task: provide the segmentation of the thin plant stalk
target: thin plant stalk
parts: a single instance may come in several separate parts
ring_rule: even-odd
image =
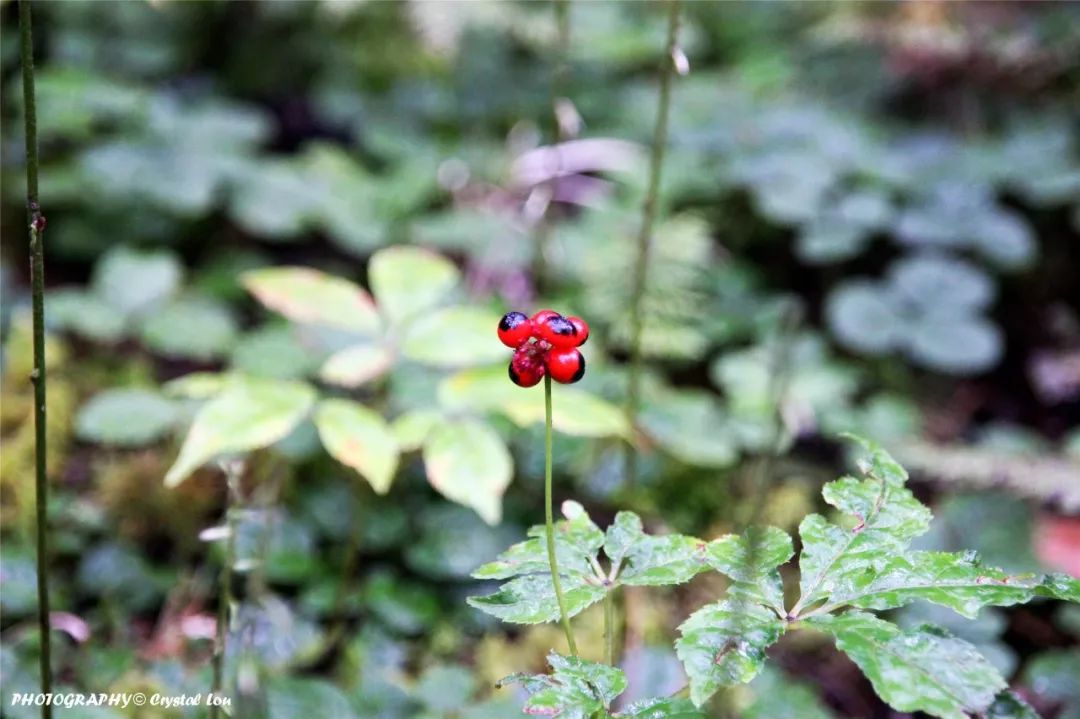
[[[345,635],[347,628],[346,606],[353,577],[360,565],[361,545],[363,541],[362,533],[361,510],[362,505],[357,484],[353,482],[355,519],[351,529],[342,563],[341,578],[336,588],[331,613],[335,618],[335,624],[329,635],[327,643],[330,647],[334,647]]]
[[[609,588],[604,599],[604,629],[605,651],[605,660],[608,665],[615,666],[615,618],[614,595],[613,589]]]
[[[550,375],[545,375],[545,409],[546,413],[545,430],[545,518],[547,550],[551,575],[563,629],[565,633],[570,653],[575,656],[578,654],[562,590],[557,561],[554,528],[552,488],[552,404],[551,379]]]
[[[224,683],[224,662],[231,608],[234,603],[232,591],[232,569],[235,562],[235,546],[237,527],[236,517],[239,509],[239,469],[235,467],[226,467],[227,489],[227,501],[225,515],[226,536],[224,557],[219,580],[219,602],[213,663],[213,675],[211,693],[216,696],[221,694]],[[209,714],[210,719],[215,719],[221,714],[218,706],[211,704]]]
[[[554,222],[552,211],[562,164],[559,144],[568,139],[560,115],[560,104],[563,100],[562,93],[569,73],[567,59],[570,37],[569,0],[552,0],[557,30],[557,36],[553,69],[549,86],[553,128],[552,143],[556,165],[551,179],[533,192],[545,193],[543,209],[535,224],[532,270],[534,288],[538,295],[546,288],[548,277],[547,261]]]
[[[659,98],[651,150],[648,183],[642,210],[642,219],[637,242],[637,255],[633,277],[632,300],[630,311],[629,373],[625,409],[628,425],[635,428],[639,403],[642,365],[641,349],[644,320],[643,300],[647,286],[647,273],[652,251],[652,237],[658,208],[663,165],[667,142],[671,97],[672,75],[675,69],[675,55],[678,51],[678,37],[680,22],[680,0],[669,0],[668,26],[665,53],[661,68]],[[637,471],[637,451],[632,441],[626,448],[626,478],[628,483],[635,482]]]
[[[48,582],[48,563],[47,512],[48,490],[46,458],[46,372],[44,330],[44,231],[46,222],[40,208],[38,190],[38,151],[31,6],[29,0],[19,0],[20,51],[23,92],[24,128],[26,160],[26,186],[30,251],[32,294],[33,356],[34,366],[31,376],[34,389],[35,463],[38,614],[40,641],[40,685],[42,693],[51,693],[51,663],[50,606]],[[52,717],[51,706],[44,704],[40,715],[46,719]]]

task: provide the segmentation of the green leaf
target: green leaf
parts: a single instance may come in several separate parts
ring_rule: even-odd
[[[440,411],[419,409],[407,411],[392,422],[391,429],[402,452],[414,451],[421,448],[434,427],[445,421],[446,417]]]
[[[205,372],[196,372],[179,377],[164,384],[162,388],[167,396],[189,399],[207,399],[221,393],[232,380],[233,376],[227,373]]]
[[[441,715],[457,713],[466,706],[476,687],[476,681],[471,672],[464,667],[456,666],[436,666],[426,669],[413,690],[414,697],[427,709]]]
[[[1002,570],[980,566],[973,555],[942,552],[915,552],[906,555],[893,557],[875,574],[855,578],[837,588],[829,599],[829,605],[849,604],[858,608],[884,610],[903,606],[915,600],[925,600],[947,607],[973,620],[983,606],[1005,606],[1030,601],[1042,583],[1042,578],[1034,575],[1011,576]]]
[[[994,702],[984,714],[985,719],[1040,719],[1039,715],[1031,706],[1015,693],[1010,691],[1004,691],[997,696]]]
[[[623,511],[617,514],[614,523],[607,529],[604,548],[613,565],[620,568],[617,573],[618,583],[633,586],[659,586],[685,583],[707,568],[703,553],[706,544],[697,538],[681,535],[650,536],[644,533],[640,518],[635,513]]]
[[[738,715],[744,719],[789,719],[794,716],[803,719],[832,719],[833,715],[825,705],[813,686],[805,682],[800,681],[773,666],[766,666],[762,672],[751,682],[750,687],[753,697],[749,704],[741,709]]]
[[[246,378],[237,378],[231,382],[221,394],[202,407],[196,415],[179,455],[165,477],[165,486],[176,486],[202,464],[221,454],[243,452],[267,446],[286,437],[306,415],[315,401],[316,393],[310,386],[299,382]]]
[[[394,354],[388,347],[380,344],[360,344],[351,346],[336,352],[327,359],[320,371],[320,378],[329,383],[350,388],[355,388],[381,377],[393,366]]]
[[[1061,573],[1054,573],[1046,576],[1043,583],[1037,589],[1037,595],[1051,597],[1073,603],[1080,604],[1080,579]]]
[[[332,683],[323,680],[302,678],[280,677],[272,680],[266,688],[267,696],[267,719],[301,719],[310,715],[313,707],[318,707],[321,714],[346,719],[355,719],[356,715],[346,695]]]
[[[895,709],[906,712],[921,711],[945,719],[963,719],[970,714],[986,711],[1006,684],[994,667],[969,644],[929,625],[908,631],[863,612],[851,611],[840,615],[809,618],[807,623],[832,635],[839,649],[848,655],[869,678],[877,694]]]
[[[315,412],[314,420],[321,439],[328,452],[339,461],[355,470],[368,481],[377,493],[384,494],[388,491],[397,469],[399,452],[395,437],[386,423],[378,413],[358,403],[342,399],[327,399],[319,402]]]
[[[530,574],[516,577],[505,583],[494,593],[482,596],[469,597],[467,601],[469,605],[506,622],[518,624],[533,624],[553,622],[559,619],[560,613],[550,574]],[[587,584],[583,582],[571,583],[564,578],[561,583],[568,616],[572,617],[605,597],[606,589],[598,584]]]
[[[144,316],[140,328],[140,338],[151,349],[169,357],[206,361],[219,358],[227,354],[234,344],[237,333],[237,325],[232,313],[226,305],[202,296],[189,296],[178,298]]]
[[[478,579],[511,579],[492,594],[468,599],[469,604],[503,620],[518,623],[538,623],[558,620],[559,609],[551,580],[544,525],[536,525],[529,530],[529,539],[512,546],[495,560],[476,569],[471,576]],[[562,508],[565,518],[555,523],[555,544],[560,578],[569,616],[573,616],[604,597],[606,589],[602,580],[596,573],[596,554],[604,542],[604,535],[580,505],[575,502],[565,502]]]
[[[45,305],[46,317],[49,327],[73,332],[85,338],[99,342],[115,342],[123,337],[127,328],[124,315],[118,310],[96,294],[72,288],[67,288],[47,292]]]
[[[182,265],[174,253],[163,250],[144,251],[122,246],[111,250],[95,265],[91,285],[95,294],[102,298],[123,316],[142,312],[162,302],[179,289],[183,274]]]
[[[530,696],[523,709],[524,713],[531,715],[557,716],[561,719],[592,719],[607,712],[612,701],[627,688],[627,680],[622,670],[602,664],[552,653],[547,656],[553,671],[552,675],[512,675],[500,681],[499,687],[512,682],[522,684]]]
[[[681,698],[657,698],[639,701],[628,706],[622,711],[615,715],[619,719],[705,719],[706,715],[699,711],[690,700]]]
[[[376,308],[368,293],[350,281],[306,267],[277,267],[250,271],[240,276],[244,287],[265,306],[296,322],[321,325],[365,335],[372,335],[378,332],[381,324]]]
[[[509,359],[507,348],[497,341],[495,332],[500,318],[491,311],[477,307],[457,306],[439,310],[426,314],[410,324],[406,331],[402,346],[402,353],[411,360],[437,367],[455,367],[487,363],[503,358]]]
[[[502,496],[512,477],[512,460],[508,450],[499,435],[487,424],[472,419],[435,426],[426,439],[423,448],[423,456],[428,478],[434,488],[449,499],[472,508],[490,525],[500,522],[502,511]]]
[[[368,269],[370,287],[378,303],[379,310],[390,325],[398,325],[436,306],[459,281],[460,275],[453,263],[440,255],[421,248],[401,245],[381,250],[371,257]]]
[[[735,592],[776,611],[779,616],[785,614],[783,586],[778,567],[788,561],[794,553],[791,539],[787,533],[775,527],[750,527],[745,536],[729,534],[712,541],[706,548],[705,561],[714,569],[730,577],[735,583],[730,591]]]
[[[552,384],[552,420],[553,428],[567,435],[590,437],[629,437],[629,431],[624,412],[616,406],[601,398],[576,388]],[[544,423],[546,415],[543,391],[532,391],[509,387],[503,396],[504,401],[498,408],[520,427]]]
[[[707,605],[695,612],[679,627],[680,637],[676,643],[676,653],[683,664],[690,682],[691,698],[695,705],[702,706],[720,687],[751,681],[761,669],[766,659],[765,650],[779,639],[785,627],[773,612],[751,603],[727,600]]]
[[[302,341],[298,335],[297,328],[287,323],[275,325],[261,327],[243,336],[233,349],[230,361],[231,368],[243,373],[272,378],[289,379],[301,379],[317,366],[319,359]]]
[[[76,435],[83,440],[124,447],[135,447],[145,445],[160,439],[173,429],[179,417],[178,408],[174,402],[151,390],[132,388],[120,388],[107,390],[96,395],[81,408],[76,419]]]
[[[620,512],[606,533],[601,532],[579,503],[568,501],[563,503],[562,510],[566,518],[555,524],[555,547],[562,587],[568,597],[573,596],[569,610],[571,616],[603,598],[604,594],[620,585],[657,586],[684,583],[706,568],[703,553],[705,544],[696,538],[680,535],[651,536],[644,533],[640,518],[631,512]],[[472,605],[507,621],[522,622],[551,621],[559,617],[558,608],[550,581],[545,526],[537,525],[528,530],[529,539],[512,546],[495,560],[478,568],[472,576],[479,579],[511,579],[494,594],[468,600]],[[603,570],[597,554],[603,548],[613,568],[609,571]]]
[[[861,469],[870,476],[862,480],[846,477],[827,484],[822,493],[826,501],[850,517],[844,527],[831,523],[818,513],[807,516],[799,526],[804,548],[800,558],[800,608],[834,595],[847,593],[855,583],[864,581],[867,576],[878,574],[889,560],[906,549],[912,539],[928,530],[931,513],[903,485],[907,473],[880,448],[867,444],[871,449],[869,457],[860,462]]]
[[[680,391],[670,390],[646,403],[638,419],[642,429],[668,453],[677,459],[692,465],[707,467],[727,467],[734,463],[738,456],[738,449],[735,437],[715,395],[700,391]]]

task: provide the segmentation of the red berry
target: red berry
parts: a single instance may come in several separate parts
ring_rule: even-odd
[[[532,336],[532,326],[528,317],[520,312],[509,312],[503,316],[498,325],[498,337],[503,344],[509,347],[516,348]]]
[[[545,373],[544,367],[542,365],[534,367],[527,367],[519,369],[515,367],[515,362],[512,361],[508,367],[508,373],[511,380],[517,385],[523,387],[532,387],[539,383],[543,377]]]
[[[532,323],[538,327],[550,318],[560,316],[559,313],[549,309],[541,310],[535,313],[531,318]]]
[[[589,336],[589,328],[586,322],[579,317],[571,316],[566,318],[573,326],[576,332],[577,342],[576,346],[580,346],[586,343]]]
[[[579,344],[575,327],[565,318],[559,315],[547,319],[537,329],[536,337],[545,341],[554,347],[562,349],[567,349],[575,347]]]
[[[585,370],[585,360],[583,356],[577,349],[571,348],[567,349],[553,349],[548,352],[546,360],[547,371],[555,381],[565,384],[571,384],[577,382],[583,377]]]

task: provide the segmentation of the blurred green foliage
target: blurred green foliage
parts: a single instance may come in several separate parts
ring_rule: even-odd
[[[817,483],[834,475],[833,433],[856,430],[880,440],[947,491],[974,468],[1051,508],[1071,502],[1059,479],[1077,467],[1075,351],[1080,338],[1075,248],[1080,227],[1080,160],[1075,129],[1077,6],[1068,4],[687,3],[683,44],[692,72],[676,81],[661,210],[643,305],[646,372],[642,412],[633,428],[621,416],[633,255],[664,20],[654,3],[570,2],[568,55],[562,59],[553,7],[540,2],[185,3],[178,2],[35,3],[43,200],[47,216],[50,434],[57,605],[89,623],[90,641],[57,640],[62,688],[205,692],[209,643],[197,624],[212,612],[221,544],[197,541],[222,508],[223,486],[212,461],[225,451],[253,450],[245,479],[233,646],[228,675],[262,666],[260,691],[240,699],[255,715],[302,716],[314,702],[340,717],[514,717],[521,702],[474,680],[477,642],[519,643],[538,672],[553,641],[538,632],[503,641],[488,620],[465,605],[467,575],[538,517],[541,396],[509,387],[492,317],[547,305],[586,316],[593,329],[585,381],[556,393],[559,494],[577,496],[599,516],[618,505],[638,510],[650,528],[708,535],[730,530],[750,513],[762,476],[768,484],[763,515],[786,530],[814,506]],[[14,5],[2,11],[2,353],[3,693],[32,690],[37,639],[26,627],[34,609],[29,470],[32,459],[20,121]],[[977,548],[990,563],[1021,572],[1044,562],[1029,541],[1040,518],[1012,495],[943,495],[927,549]],[[1029,657],[1002,640],[1002,614],[984,616],[966,636],[1029,690],[1040,710],[1077,710],[1062,681],[1075,651]],[[734,702],[749,716],[784,716],[811,706],[803,686],[782,673],[764,675]],[[555,152],[551,76],[560,58],[568,67],[560,89],[577,116]],[[629,438],[643,450],[640,483],[623,483],[619,454]],[[1038,437],[1040,460],[993,428],[1003,419]],[[673,616],[672,601],[700,605],[693,593],[652,600],[638,615]],[[861,706],[857,688],[826,697],[838,714]],[[160,482],[180,454],[187,479],[173,490]],[[944,440],[965,455],[928,451],[925,440]],[[288,288],[295,266],[318,281]]]

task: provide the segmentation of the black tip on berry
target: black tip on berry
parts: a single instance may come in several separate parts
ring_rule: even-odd
[[[522,385],[520,378],[514,367],[512,361],[508,366],[508,373],[509,377],[513,383],[519,386],[523,386]]]
[[[575,336],[577,331],[573,324],[565,318],[561,316],[556,316],[547,320],[547,326],[556,334],[562,336]]]
[[[529,318],[523,313],[514,311],[504,315],[500,321],[499,325],[499,329],[503,331],[507,331],[519,326],[523,323],[529,321]]]
[[[571,378],[570,383],[575,383],[583,378],[586,367],[586,363],[584,355],[578,352],[578,358],[579,362],[577,370]]]

